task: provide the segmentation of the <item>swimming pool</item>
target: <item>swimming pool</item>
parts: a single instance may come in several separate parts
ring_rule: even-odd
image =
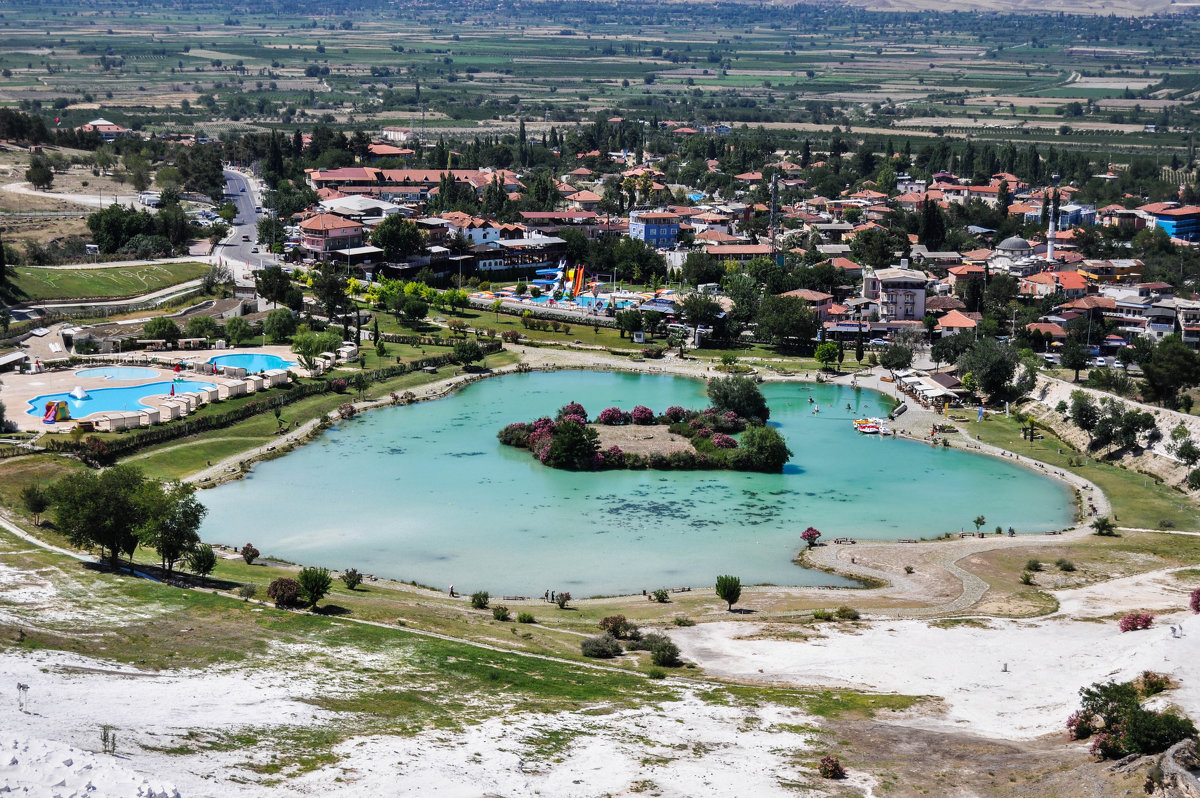
[[[281,357],[276,355],[261,353],[239,353],[212,357],[207,361],[212,365],[220,367],[231,367],[244,369],[249,373],[256,373],[276,369],[286,369],[297,364],[293,361],[288,361]]]
[[[49,402],[65,401],[70,409],[72,419],[82,418],[94,413],[114,411],[139,411],[147,407],[140,401],[146,397],[169,394],[173,384],[176,394],[217,388],[213,383],[187,380],[175,381],[166,380],[135,386],[105,388],[88,391],[88,399],[78,399],[67,393],[57,393],[38,396],[29,401],[28,415],[41,416],[45,414],[45,405]]]
[[[77,377],[98,378],[112,380],[132,380],[156,378],[162,376],[156,369],[136,367],[105,366],[86,368],[75,372]]]

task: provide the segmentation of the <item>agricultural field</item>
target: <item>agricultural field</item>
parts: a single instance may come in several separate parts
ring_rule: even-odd
[[[155,5],[100,5],[81,11],[69,6],[17,5],[0,22],[7,42],[37,42],[0,47],[0,103],[37,111],[65,128],[102,116],[133,128],[160,133],[185,132],[216,137],[252,130],[293,129],[321,121],[350,130],[396,125],[417,129],[427,135],[508,132],[522,119],[532,131],[609,114],[699,124],[809,123],[824,131],[867,127],[936,134],[1095,143],[1095,132],[1117,150],[1186,144],[1200,72],[1192,57],[1200,27],[1190,16],[1135,19],[1077,17],[1071,26],[1040,15],[954,17],[930,11],[917,14],[870,13],[846,7],[774,9],[769,19],[747,6],[636,6],[613,18],[584,3],[557,3],[517,9],[486,1],[454,12],[436,6],[256,7],[248,11],[213,3],[183,15]],[[1159,128],[1148,140],[1146,124]]]

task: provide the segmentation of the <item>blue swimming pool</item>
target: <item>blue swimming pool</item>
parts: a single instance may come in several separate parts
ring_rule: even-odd
[[[99,378],[111,380],[129,380],[150,379],[160,377],[160,372],[154,369],[137,367],[103,366],[82,369],[76,372],[76,377]]]
[[[46,403],[51,402],[66,401],[74,420],[94,413],[113,411],[140,411],[146,406],[140,401],[146,397],[169,394],[173,385],[176,394],[186,393],[215,388],[214,384],[200,381],[182,380],[174,382],[166,380],[136,386],[105,388],[89,390],[87,399],[78,399],[67,393],[57,393],[38,396],[31,400],[26,414],[44,416]]]
[[[239,353],[212,357],[207,361],[212,365],[220,367],[231,367],[244,369],[249,373],[256,373],[276,369],[286,369],[297,364],[293,361],[288,361],[281,357],[276,355],[261,353]]]

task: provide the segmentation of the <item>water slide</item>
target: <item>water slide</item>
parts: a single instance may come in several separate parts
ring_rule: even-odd
[[[583,290],[585,285],[584,279],[585,269],[583,265],[577,265],[574,271],[574,281],[571,296],[574,298],[578,297]]]

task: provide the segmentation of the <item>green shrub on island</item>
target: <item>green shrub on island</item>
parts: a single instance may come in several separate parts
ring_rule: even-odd
[[[626,646],[629,651],[646,651],[650,652],[653,664],[660,667],[677,667],[682,664],[679,657],[680,651],[678,647],[668,636],[657,633],[649,633],[633,641]]]
[[[742,417],[754,419],[764,422],[769,418],[770,412],[761,391],[753,380],[742,376],[731,376],[711,379],[707,387],[707,394],[717,411],[731,411]]]
[[[494,620],[505,622],[510,619],[510,613],[508,607],[503,605],[498,605],[492,608],[492,613]]]
[[[535,617],[531,613],[525,612],[520,612],[517,617],[517,623],[530,624],[536,623]]]
[[[477,591],[471,595],[470,601],[472,608],[482,610],[488,608],[490,597],[488,591]]]

